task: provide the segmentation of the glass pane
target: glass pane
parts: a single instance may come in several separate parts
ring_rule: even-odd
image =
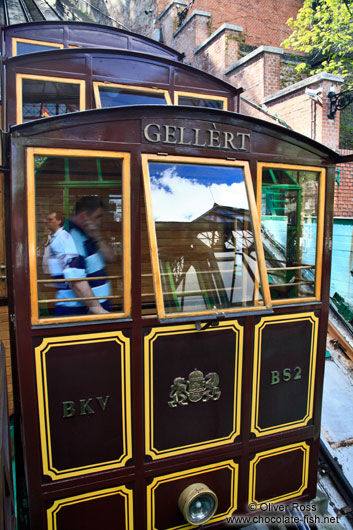
[[[129,90],[124,88],[105,86],[100,86],[99,90],[102,107],[125,106],[128,105],[151,104],[167,104],[163,93],[151,93],[135,90]]]
[[[200,107],[212,108],[217,109],[222,109],[224,108],[224,104],[222,100],[216,100],[204,98],[195,97],[187,96],[179,96],[178,99],[178,104],[181,105]]]
[[[123,222],[122,199],[122,160],[117,158],[45,156],[35,155],[35,196],[37,264],[39,317],[84,315],[123,311],[123,263],[122,226]],[[77,298],[89,298],[81,301]]]
[[[261,213],[261,228],[270,288],[272,299],[311,297],[315,295],[315,273],[318,211],[319,183],[319,172],[270,168],[263,168],[263,174]]]
[[[34,119],[58,115],[78,111],[80,110],[80,86],[76,83],[65,83],[49,81],[37,79],[23,79],[22,89],[23,91],[23,108],[22,113],[24,122]]]
[[[186,164],[162,162],[150,162],[149,167],[153,212],[156,232],[158,256],[164,304],[166,313],[205,311],[253,306],[262,300],[259,284],[256,250],[244,176],[243,168],[217,165]]]
[[[57,46],[52,45],[48,44],[38,44],[34,43],[24,42],[17,41],[16,46],[17,55],[19,55],[38,52],[43,51],[50,51],[54,49],[55,50],[59,49],[59,47]]]

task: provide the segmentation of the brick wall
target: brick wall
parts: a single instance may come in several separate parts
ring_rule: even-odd
[[[219,26],[225,23],[242,26],[246,37],[246,42],[248,45],[255,46],[267,45],[272,46],[280,46],[283,41],[291,32],[285,22],[291,17],[295,18],[298,11],[302,6],[302,0],[288,0],[284,3],[283,0],[239,0],[235,1],[223,0],[195,0],[194,5],[189,14],[195,9],[209,12],[211,15],[211,32],[215,31]],[[158,0],[158,8],[160,13],[170,2],[170,0]]]
[[[225,71],[228,67],[239,59],[240,54],[241,28],[224,24],[215,32],[200,46],[196,48],[193,63],[194,66],[220,78],[228,80]]]
[[[334,208],[334,217],[348,217],[353,218],[353,161],[352,163],[338,164],[337,167],[337,179],[339,179],[339,186],[337,182],[335,185]],[[344,155],[353,154],[353,150],[339,150]]]

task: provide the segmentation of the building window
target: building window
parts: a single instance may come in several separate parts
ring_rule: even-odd
[[[93,151],[34,148],[27,148],[28,178],[28,216],[30,273],[32,308],[32,323],[50,323],[71,320],[104,319],[129,315],[131,303],[130,286],[130,245],[129,154]]]
[[[209,95],[192,93],[183,92],[175,91],[175,105],[182,105],[200,107],[211,108],[223,110],[227,110],[228,106],[227,104],[228,102],[226,97],[214,96]]]
[[[262,163],[258,168],[258,208],[261,215],[261,231],[270,290],[273,303],[284,303],[292,301],[320,300],[321,268],[323,241],[324,189],[325,171],[318,168],[298,166],[288,166]]]
[[[35,119],[85,110],[85,82],[82,80],[77,80],[39,76],[35,76],[24,74],[17,74],[17,124]]]
[[[15,56],[43,51],[50,51],[58,49],[63,49],[64,45],[61,43],[53,43],[42,41],[33,40],[29,39],[13,38],[12,43],[13,56]]]
[[[171,100],[167,90],[156,89],[108,83],[93,82],[96,104],[97,108],[103,108],[117,106],[155,104],[162,105],[171,104]]]
[[[262,247],[254,197],[248,164],[244,162],[233,162],[215,159],[200,159],[170,156],[142,155],[147,223],[158,316],[162,318],[198,314],[205,314],[243,311],[247,309],[262,309],[270,304]],[[148,282],[148,259],[143,273],[142,284],[146,292],[142,291],[142,299],[151,302],[148,296],[152,288],[152,282]],[[142,255],[147,256],[147,243],[145,241]]]

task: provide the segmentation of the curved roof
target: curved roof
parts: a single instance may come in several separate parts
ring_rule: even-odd
[[[83,47],[105,47],[117,49],[124,49],[139,52],[154,54],[159,56],[181,61],[183,57],[183,54],[161,43],[142,35],[118,28],[97,24],[81,22],[63,21],[48,21],[24,23],[3,27],[5,42],[5,56],[10,57],[13,55],[12,50],[12,39],[15,38],[54,43],[63,43],[66,49],[70,45]]]
[[[265,153],[274,161],[287,157],[299,164],[303,163],[310,164],[314,158],[320,158],[327,163],[335,164],[340,161],[340,155],[324,145],[306,136],[273,123],[243,114],[213,109],[179,106],[137,105],[126,107],[112,107],[108,109],[98,109],[46,118],[11,127],[10,132],[16,137],[46,136],[55,137],[54,131],[83,128],[87,132],[83,140],[88,140],[91,134],[93,142],[96,132],[96,128],[87,126],[100,123],[109,125],[113,122],[123,122],[127,132],[127,138],[120,138],[119,141],[132,142],[140,142],[136,138],[132,140],[133,132],[126,127],[126,121],[146,120],[150,119],[155,123],[158,119],[162,124],[173,123],[180,123],[180,120],[188,120],[191,128],[197,122],[206,121],[212,128],[216,128],[218,123],[233,126],[242,131],[251,131],[254,137],[252,153],[258,157]],[[268,151],[269,145],[273,147]]]

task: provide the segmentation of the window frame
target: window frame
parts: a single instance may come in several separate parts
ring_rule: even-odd
[[[224,96],[219,96],[202,93],[197,93],[181,91],[175,91],[174,94],[174,103],[175,105],[179,105],[179,96],[183,96],[192,98],[197,99],[207,99],[217,101],[222,101],[223,103],[223,108],[217,110],[223,110],[227,111],[228,109],[228,97]]]
[[[130,210],[131,154],[127,152],[122,152],[94,150],[36,147],[27,147],[26,152],[27,192],[28,250],[31,304],[31,325],[39,325],[78,322],[90,322],[100,320],[130,318],[132,302],[131,297],[131,219]],[[116,158],[122,160],[122,195],[123,217],[122,237],[123,257],[122,263],[123,289],[123,311],[106,314],[85,315],[44,318],[39,316],[37,263],[36,248],[36,214],[35,191],[35,174],[34,159],[36,155],[64,157]]]
[[[62,77],[47,76],[30,74],[16,73],[16,124],[26,123],[23,120],[23,84],[22,82],[24,79],[45,81],[70,84],[75,84],[79,85],[79,110],[82,111],[86,110],[86,81],[83,79],[78,79]],[[32,121],[39,118],[35,118],[32,120],[27,121]]]
[[[259,222],[261,228],[261,211],[262,189],[262,176],[263,168],[269,168],[289,170],[308,171],[319,173],[318,184],[319,184],[318,197],[318,206],[317,225],[316,240],[315,267],[314,296],[308,297],[303,297],[276,299],[271,299],[273,305],[296,304],[311,302],[317,302],[321,301],[322,271],[323,250],[324,238],[325,193],[326,169],[321,167],[290,164],[286,164],[266,162],[257,162],[257,209]]]
[[[17,43],[26,43],[30,44],[48,46],[59,49],[64,49],[64,44],[62,43],[57,43],[32,39],[22,38],[16,37],[12,37],[12,56],[21,56],[26,54],[22,54],[18,55],[17,50]],[[50,50],[46,50],[44,51],[48,51]],[[38,52],[40,51],[39,49]],[[34,52],[29,52],[32,53]]]
[[[228,315],[239,314],[244,314],[255,311],[265,311],[270,310],[272,306],[265,264],[265,259],[261,237],[259,220],[257,214],[256,202],[251,175],[249,161],[232,161],[223,159],[215,158],[187,156],[148,154],[141,154],[142,168],[148,237],[157,313],[158,319],[163,320],[178,319],[187,317],[208,316],[216,315],[220,313]],[[258,291],[258,279],[261,280],[263,295],[263,302],[246,307],[232,307],[225,309],[194,311],[190,312],[174,312],[166,313],[164,303],[163,293],[158,256],[158,247],[153,212],[149,170],[148,166],[149,162],[170,162],[200,165],[214,165],[232,167],[238,167],[243,169],[245,186],[249,205],[249,212],[252,220],[254,239],[256,249],[257,263],[256,265],[258,273],[255,279],[254,288]]]
[[[172,105],[172,101],[168,89],[163,89],[151,88],[142,86],[130,85],[118,83],[98,81],[93,81],[93,87],[95,103],[97,109],[106,108],[101,106],[101,99],[99,89],[101,86],[124,89],[131,92],[142,92],[148,94],[161,94],[165,96],[166,105]]]

